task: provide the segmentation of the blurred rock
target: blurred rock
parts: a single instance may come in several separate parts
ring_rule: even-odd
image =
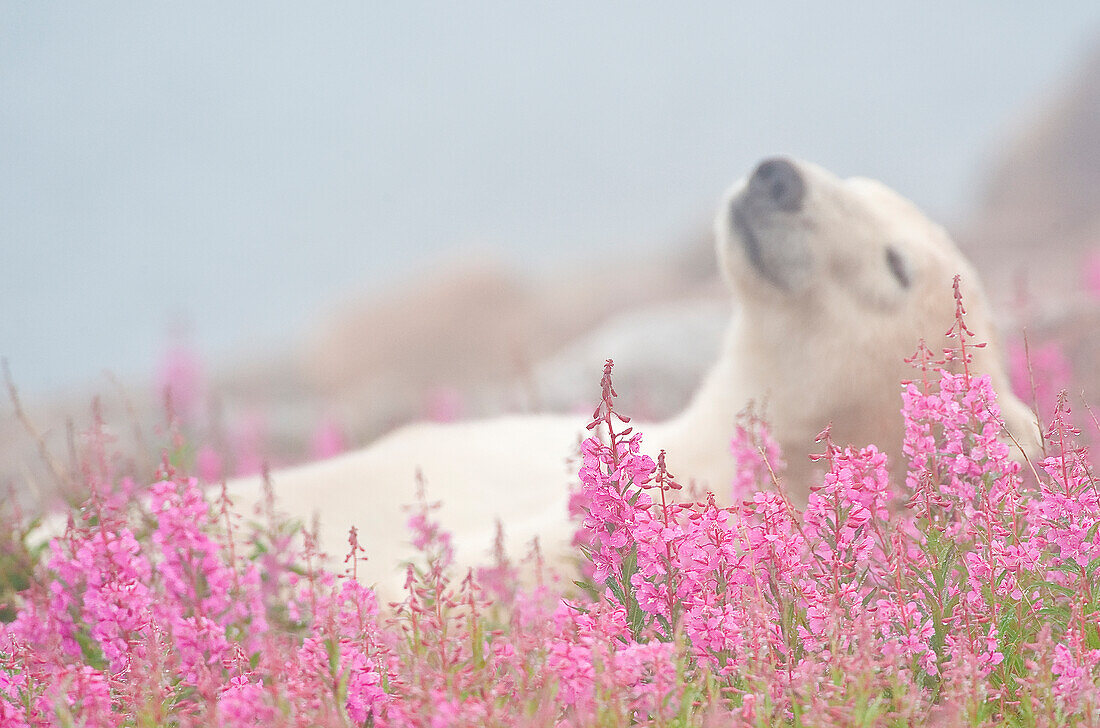
[[[692,298],[637,308],[614,317],[542,361],[534,368],[533,381],[540,408],[550,411],[579,411],[587,413],[599,399],[599,374],[606,358],[615,360],[615,378],[621,411],[638,419],[650,420],[671,417],[685,406],[711,365],[717,360],[722,336],[728,327],[732,311],[731,298],[719,296],[712,298]]]

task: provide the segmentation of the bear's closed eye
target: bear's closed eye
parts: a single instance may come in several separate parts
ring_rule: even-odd
[[[911,281],[908,269],[904,260],[894,247],[888,246],[886,249],[886,258],[887,264],[893,274],[900,284],[905,288],[910,288]]]

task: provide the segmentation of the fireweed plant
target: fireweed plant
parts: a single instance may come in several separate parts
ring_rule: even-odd
[[[409,566],[404,600],[386,605],[356,575],[363,552],[353,528],[342,574],[326,570],[309,534],[279,518],[271,498],[252,524],[234,521],[224,489],[212,497],[167,458],[151,487],[111,477],[100,441],[84,477],[90,496],[64,533],[39,554],[33,580],[12,600],[0,630],[0,726],[690,726],[1096,725],[1099,721],[1100,495],[1064,394],[1056,401],[1041,462],[1019,465],[1005,439],[990,381],[969,371],[972,342],[958,288],[952,347],[937,355],[921,343],[902,393],[905,463],[892,463],[875,447],[840,446],[824,431],[820,437],[822,474],[801,510],[784,495],[780,454],[759,417],[743,418],[730,448],[741,466],[732,507],[681,488],[672,474],[676,454],[643,455],[643,437],[615,409],[610,360],[604,370],[602,397],[582,446],[577,494],[578,548],[588,566],[577,588],[564,586],[542,562],[537,543],[523,562],[513,563],[498,545],[492,564],[469,574],[453,573],[450,540],[425,496],[412,509],[409,525],[421,558]]]

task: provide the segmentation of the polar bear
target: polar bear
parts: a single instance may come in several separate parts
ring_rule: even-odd
[[[945,232],[908,201],[878,182],[862,178],[841,179],[814,164],[783,158],[763,160],[748,177],[730,188],[719,208],[715,224],[717,259],[734,295],[734,311],[719,358],[684,412],[666,423],[638,424],[648,452],[666,449],[670,470],[728,500],[734,467],[729,448],[736,416],[750,402],[765,402],[770,426],[788,461],[787,490],[804,501],[812,474],[808,454],[817,451],[814,438],[829,422],[836,442],[877,443],[899,463],[902,437],[899,382],[913,373],[904,362],[923,338],[934,348],[941,345],[955,315],[951,281],[960,274],[970,329],[989,346],[974,351],[974,370],[991,375],[1008,429],[1025,448],[1035,448],[1040,440],[1032,413],[1011,394],[985,295],[976,274]],[[364,449],[321,462],[272,473],[271,480],[280,509],[307,522],[314,513],[319,517],[321,547],[334,556],[346,548],[349,527],[356,525],[367,556],[366,579],[393,595],[404,577],[398,564],[412,557],[405,506],[415,500],[419,472],[427,486],[428,499],[443,503],[437,517],[452,534],[457,564],[464,566],[485,562],[497,519],[503,522],[508,550],[519,554],[535,535],[552,556],[567,551],[571,533],[566,504],[576,465],[569,462],[585,432],[585,418],[571,416],[512,416],[450,424],[415,424],[397,430]],[[244,514],[261,496],[262,482],[254,478],[230,482],[229,493]]]

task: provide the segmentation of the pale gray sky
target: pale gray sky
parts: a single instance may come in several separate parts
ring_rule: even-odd
[[[126,376],[149,373],[173,321],[185,319],[209,359],[299,334],[332,301],[406,273],[441,252],[500,246],[522,267],[557,264],[585,248],[650,249],[699,224],[723,188],[761,156],[782,151],[814,160],[841,173],[879,177],[948,222],[966,211],[982,169],[1014,121],[1071,69],[1100,28],[1100,8],[1093,0],[1047,4],[953,1],[789,4],[625,2],[308,3],[254,2],[122,3],[0,2],[0,348],[25,390],[41,392],[94,379],[106,367]]]

